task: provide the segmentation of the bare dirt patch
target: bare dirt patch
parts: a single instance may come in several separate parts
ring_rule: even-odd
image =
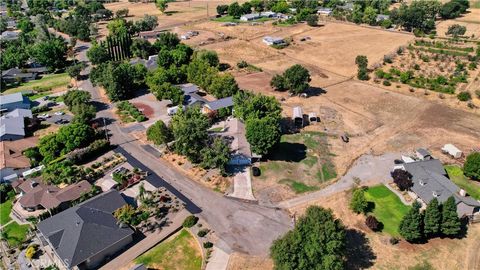
[[[148,118],[150,118],[154,116],[154,112],[153,108],[146,104],[138,102],[133,102],[132,104],[136,107]]]
[[[467,30],[465,36],[471,37],[473,34],[476,40],[480,37],[480,9],[468,9],[469,13],[465,14],[458,18],[451,20],[446,20],[438,23],[436,29],[439,36],[446,37],[445,33],[447,32],[449,26],[455,24],[459,24],[463,26],[466,26]]]

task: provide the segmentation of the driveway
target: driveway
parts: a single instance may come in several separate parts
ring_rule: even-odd
[[[73,116],[68,114],[61,115],[57,115],[49,113],[51,117],[47,118],[48,119],[44,120],[51,124],[56,124],[56,122],[61,120],[65,121],[65,124],[67,124],[71,122],[73,118]]]
[[[246,166],[236,166],[236,172],[233,180],[234,182],[234,189],[233,193],[232,193],[227,196],[248,200],[256,200],[253,194],[252,189],[251,176],[250,167]]]
[[[332,195],[339,192],[345,191],[353,187],[354,183],[354,178],[360,178],[360,185],[372,185],[380,183],[387,183],[391,180],[390,172],[394,164],[394,160],[402,156],[400,153],[388,153],[380,156],[366,155],[362,155],[353,165],[344,176],[343,176],[336,182],[321,190],[298,197],[284,201],[279,203],[278,206],[286,209],[302,205],[315,200]]]

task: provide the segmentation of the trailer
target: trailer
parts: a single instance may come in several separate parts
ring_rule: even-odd
[[[304,124],[303,119],[303,112],[301,107],[298,106],[293,108],[293,118],[295,126],[299,128],[302,128]]]

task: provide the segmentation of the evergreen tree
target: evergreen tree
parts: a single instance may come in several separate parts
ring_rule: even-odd
[[[352,198],[350,202],[350,209],[356,213],[358,214],[361,213],[365,213],[368,207],[368,203],[366,199],[365,200],[364,192],[362,189],[358,189],[353,192]]]
[[[406,240],[410,242],[414,242],[420,240],[422,237],[422,216],[419,210],[421,206],[418,202],[414,202],[413,206],[409,211],[404,217],[401,222],[399,228],[400,235]]]
[[[461,225],[460,221],[458,217],[456,204],[453,196],[451,196],[443,203],[442,214],[442,218],[441,231],[444,235],[449,236],[453,236],[457,235],[460,231],[461,227]]]
[[[442,218],[440,208],[440,206],[437,199],[435,198],[429,202],[425,211],[424,222],[424,231],[425,235],[432,236],[439,234]]]

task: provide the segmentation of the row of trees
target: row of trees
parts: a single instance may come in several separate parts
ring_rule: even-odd
[[[425,211],[421,212],[420,210],[421,206],[418,202],[414,202],[412,207],[402,220],[399,227],[399,231],[404,239],[410,242],[417,242],[423,239],[441,236],[454,237],[458,235],[462,229],[462,225],[457,213],[457,208],[455,198],[451,195],[443,204],[439,204],[438,200],[434,197],[429,203]]]
[[[358,55],[355,60],[355,62],[358,67],[357,78],[361,80],[367,80],[369,79],[368,72],[368,60],[366,56],[362,55]]]
[[[289,90],[290,93],[295,94],[299,94],[304,92],[310,87],[309,84],[311,78],[308,70],[302,66],[298,64],[296,64],[286,70],[282,75],[278,74],[274,75],[271,80],[270,84],[274,89],[278,91],[282,91]]]

